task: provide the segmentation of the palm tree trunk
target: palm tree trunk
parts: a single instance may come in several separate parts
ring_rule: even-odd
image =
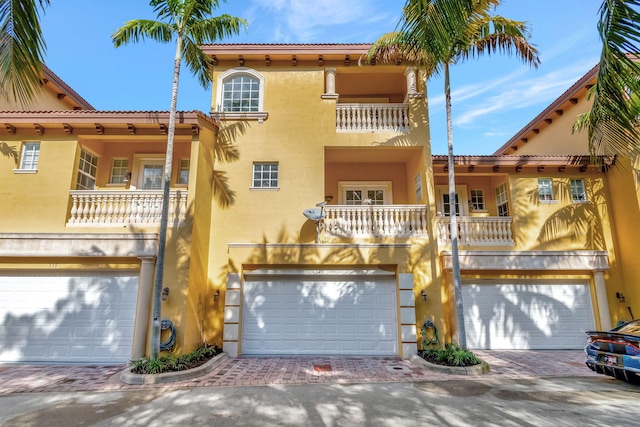
[[[450,218],[451,251],[452,253],[452,271],[456,314],[458,334],[458,344],[463,349],[467,350],[463,306],[461,291],[461,279],[458,248],[458,234],[456,204],[453,143],[452,126],[451,101],[449,66],[448,62],[444,62],[444,81],[445,89],[447,130],[448,150],[448,167]]]
[[[172,168],[173,146],[174,141],[177,106],[178,86],[180,70],[180,66],[182,58],[182,36],[178,35],[177,39],[174,63],[174,70],[171,103],[169,121],[166,153],[163,182],[163,195],[162,202],[160,231],[158,243],[158,252],[154,282],[153,306],[152,311],[151,352],[151,359],[157,359],[160,349],[161,319],[161,307],[162,301],[161,297],[163,282],[164,263],[166,248],[168,221],[168,214]]]

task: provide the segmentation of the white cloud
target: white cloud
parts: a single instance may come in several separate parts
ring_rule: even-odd
[[[254,0],[254,8],[258,9],[259,19],[265,20],[264,14],[268,14],[271,28],[271,34],[269,38],[275,38],[272,42],[327,42],[335,39],[335,26],[353,24],[361,25],[374,23],[384,19],[388,19],[388,11],[383,12],[379,3],[374,0],[317,0],[313,1],[303,0]],[[322,33],[328,29],[331,29],[332,33]]]
[[[509,80],[508,84],[501,85],[499,92],[493,91],[490,96],[479,102],[475,102],[470,106],[468,102],[457,108],[464,111],[453,118],[457,126],[470,124],[489,114],[509,110],[525,108],[534,105],[540,105],[541,110],[553,101],[574,83],[594,64],[590,61],[582,61],[560,69],[549,72],[543,75],[528,79]],[[486,85],[492,85],[491,81]]]

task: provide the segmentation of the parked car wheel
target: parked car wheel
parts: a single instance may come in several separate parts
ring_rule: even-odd
[[[586,364],[591,370],[601,374],[608,375],[627,382],[640,384],[640,319],[636,319],[615,328],[608,332],[598,331],[588,331],[585,352],[587,356]]]

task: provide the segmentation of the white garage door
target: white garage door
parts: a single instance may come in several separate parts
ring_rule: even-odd
[[[244,284],[242,353],[250,355],[262,354],[267,355],[317,354],[328,355],[398,355],[395,277],[358,278],[320,277],[315,279],[297,277],[264,278],[248,280]]]
[[[594,329],[594,320],[589,288],[586,283],[554,284],[527,283],[513,284],[480,283],[476,284],[462,285],[467,343],[470,349],[583,349],[585,344],[585,331]]]
[[[121,363],[130,360],[132,343],[138,283],[137,275],[99,272],[84,274],[69,273],[47,274],[31,274],[0,275],[0,362],[64,362]]]

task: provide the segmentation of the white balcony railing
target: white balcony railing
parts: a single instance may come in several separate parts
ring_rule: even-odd
[[[67,227],[103,227],[125,225],[137,225],[141,226],[160,225],[161,213],[162,191],[127,191],[75,190],[70,192],[72,200],[72,206],[69,219],[67,223]],[[187,190],[175,190],[170,192],[168,225],[180,226],[184,223],[186,211],[187,195]]]
[[[320,225],[320,231],[330,236],[341,237],[428,237],[426,215],[426,207],[422,205],[387,205],[365,206],[331,205],[324,208],[326,215]]]
[[[383,132],[388,131],[405,132],[409,132],[409,109],[408,104],[388,104],[390,103],[372,104],[348,103],[348,104],[336,104],[336,127],[337,131],[348,132]]]
[[[511,227],[512,221],[512,217],[499,217],[457,217],[457,221],[459,238],[459,244],[466,246],[514,246]],[[437,237],[440,242],[446,243],[450,243],[451,239],[450,230],[450,217],[437,217]]]

